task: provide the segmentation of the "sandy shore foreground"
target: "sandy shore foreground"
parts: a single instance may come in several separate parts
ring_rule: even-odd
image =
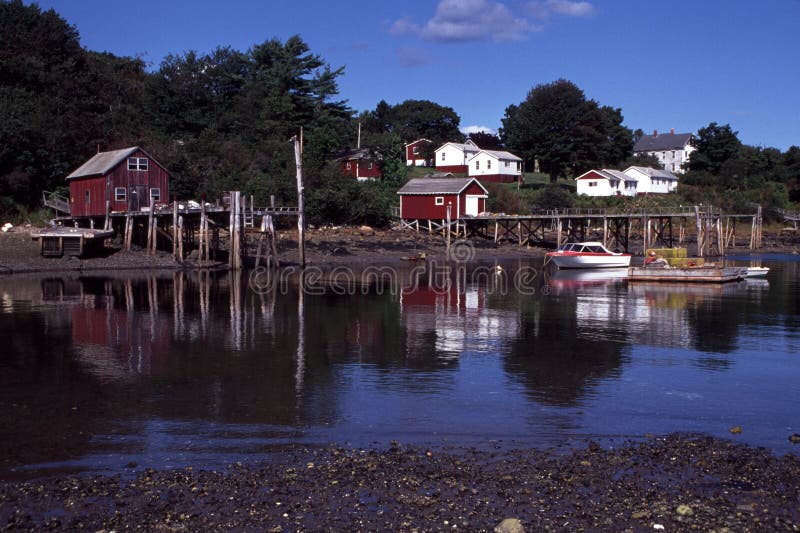
[[[0,483],[0,527],[12,530],[58,529],[92,531],[130,530],[169,531],[249,530],[256,531],[492,531],[503,522],[502,531],[799,531],[800,523],[800,461],[795,454],[777,457],[767,451],[712,438],[675,435],[607,450],[591,442],[584,448],[566,452],[523,450],[511,452],[463,451],[456,453],[407,448],[394,442],[385,450],[358,450],[334,448],[290,450],[266,465],[254,467],[233,466],[221,472],[187,469],[176,471],[146,470],[130,477],[75,477]]]

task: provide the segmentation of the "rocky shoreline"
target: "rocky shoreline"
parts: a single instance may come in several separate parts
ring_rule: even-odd
[[[258,466],[233,465],[224,471],[183,470],[167,471],[142,470],[133,476],[85,476],[0,483],[0,527],[12,530],[84,530],[209,531],[232,530],[265,531],[618,531],[800,531],[800,461],[794,453],[779,457],[768,451],[706,436],[673,435],[606,449],[593,442],[568,452],[531,450],[497,451],[474,450],[440,451],[406,447],[394,442],[387,449],[293,448]]]
[[[307,264],[313,265],[399,262],[420,257],[445,259],[447,253],[444,241],[441,235],[391,229],[379,230],[367,227],[312,228],[307,234],[306,251]],[[46,258],[41,256],[37,242],[31,239],[31,233],[35,228],[14,228],[10,233],[0,233],[0,275],[43,272],[106,270],[122,270],[194,268],[190,255],[187,262],[182,265],[175,262],[170,253],[160,251],[153,257],[140,250],[124,251],[117,242],[113,244],[101,256],[88,258]],[[509,242],[494,243],[490,240],[473,239],[468,241],[467,247],[459,250],[460,254],[476,260],[526,258],[541,258],[546,250],[535,247],[521,247]],[[764,245],[758,253],[798,253],[800,249],[800,235],[793,231],[778,231],[764,234]],[[287,230],[280,232],[277,245],[279,258],[282,264],[298,264],[296,231]],[[257,240],[251,236],[248,251],[251,264],[256,253]],[[748,249],[740,248],[728,250],[730,254],[749,254]],[[219,258],[223,267],[226,259],[224,250]]]

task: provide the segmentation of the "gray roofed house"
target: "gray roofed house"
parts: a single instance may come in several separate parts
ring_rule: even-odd
[[[489,191],[474,178],[416,178],[410,180],[396,192],[400,195],[421,195],[444,194],[458,194],[468,187],[473,182],[477,183],[487,195]]]
[[[672,130],[668,134],[659,134],[655,130],[652,135],[646,135],[637,140],[632,151],[636,155],[650,155],[656,157],[663,168],[670,172],[683,172],[691,154],[695,149],[690,142],[693,136],[693,133],[676,133]]]
[[[668,193],[677,189],[678,183],[678,177],[673,174],[662,169],[638,166],[630,166],[622,172],[626,175],[634,178],[639,182],[638,191],[641,194],[654,193]]]
[[[77,169],[67,176],[66,180],[77,178],[102,175],[107,173],[127,158],[138,150],[145,151],[138,147],[131,147],[118,150],[105,152],[100,152],[96,154]],[[151,159],[153,157],[147,154]]]

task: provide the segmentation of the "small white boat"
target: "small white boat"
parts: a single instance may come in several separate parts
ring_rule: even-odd
[[[746,277],[750,278],[751,277],[765,277],[770,269],[767,267],[747,267]]]
[[[546,262],[552,261],[559,268],[566,269],[617,268],[630,266],[631,254],[608,251],[600,242],[584,242],[582,243],[568,243],[563,245],[556,251],[546,253]]]

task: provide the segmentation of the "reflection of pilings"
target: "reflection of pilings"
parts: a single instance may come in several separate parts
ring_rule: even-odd
[[[241,289],[242,273],[239,269],[228,272],[229,286],[230,322],[231,338],[231,342],[233,347],[238,350],[242,350],[242,317],[241,294]]]
[[[176,271],[173,275],[173,313],[174,335],[175,338],[179,338],[185,330],[184,297],[184,271]]]
[[[150,337],[151,341],[155,341],[156,335],[156,329],[158,306],[158,297],[157,280],[155,276],[152,276],[147,278],[149,314],[150,322]]]
[[[211,273],[206,270],[200,270],[197,272],[198,278],[199,301],[200,311],[200,324],[201,338],[205,340],[208,334],[209,312],[210,288],[210,279]]]
[[[298,291],[298,330],[297,353],[297,366],[295,378],[295,385],[296,395],[299,400],[302,396],[304,380],[305,364],[304,330],[305,330],[304,313],[304,277],[305,273],[301,270]]]

